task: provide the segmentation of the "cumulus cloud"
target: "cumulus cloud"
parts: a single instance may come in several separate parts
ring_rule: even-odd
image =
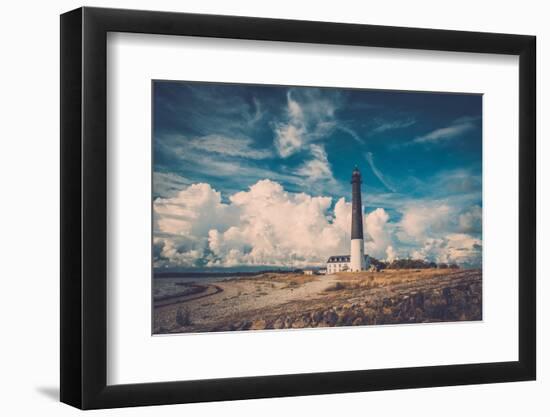
[[[389,214],[382,208],[377,208],[366,215],[364,224],[366,235],[366,241],[365,246],[368,254],[377,258],[382,259],[385,257],[387,248],[392,242],[392,229],[388,222],[389,220]]]
[[[154,200],[154,241],[157,253],[155,264],[188,265],[197,265],[204,260],[208,233],[210,229],[226,230],[230,225],[238,220],[238,212],[230,205],[222,203],[220,193],[214,190],[207,184],[200,183],[191,185],[170,198],[158,198]]]
[[[155,214],[158,216],[156,220],[160,230],[166,233],[177,235],[191,235],[198,236],[213,227],[218,228],[222,228],[226,226],[236,219],[236,211],[230,205],[222,203],[221,199],[221,195],[218,191],[214,190],[208,184],[201,183],[197,184],[193,184],[181,191],[175,197],[169,198],[159,198],[154,201]]]
[[[461,214],[458,219],[460,231],[466,233],[480,233],[482,229],[482,208],[476,205],[472,207],[468,210]]]
[[[435,234],[439,234],[444,231],[447,230],[452,219],[452,208],[444,203],[440,205],[422,206],[415,206],[405,209],[402,219],[400,223],[402,229],[408,236],[418,240]]]
[[[441,263],[455,263],[463,265],[479,265],[481,257],[482,245],[481,240],[466,234],[455,233],[447,235],[441,238],[427,238],[422,248],[416,250],[411,254],[414,258]]]
[[[473,206],[463,211],[445,204],[434,204],[427,206],[414,206],[404,211],[403,216],[398,226],[400,230],[396,235],[400,242],[413,246],[407,255],[412,258],[442,263],[456,263],[461,265],[474,266],[480,266],[482,254],[481,250],[482,240],[478,236],[481,232],[481,207]]]
[[[263,180],[254,185],[247,191],[237,193],[230,198],[232,205],[238,208],[240,213],[240,223],[223,233],[214,232],[210,233],[211,243],[210,248],[219,259],[212,264],[225,266],[228,256],[232,263],[259,265],[278,265],[283,264],[296,266],[324,262],[329,254],[339,249],[344,242],[344,231],[338,227],[338,222],[331,224],[327,218],[327,212],[333,200],[328,197],[312,197],[306,194],[294,194],[285,192],[280,185],[268,180]],[[320,238],[324,244],[319,244]]]
[[[419,240],[429,237],[442,236],[443,234],[455,232],[460,233],[466,233],[476,235],[481,233],[482,227],[482,208],[478,205],[474,205],[463,209],[444,203],[434,203],[427,205],[413,205],[403,210],[403,215],[399,225],[402,232],[401,235],[403,241],[407,241],[408,239]]]
[[[237,192],[224,201],[220,193],[208,184],[202,183],[189,185],[173,196],[154,200],[154,264],[156,268],[166,267],[235,267],[252,266],[301,267],[324,264],[330,255],[349,254],[351,214],[351,204],[341,197],[334,205],[331,197],[314,196],[304,193],[289,193],[277,182],[265,179],[257,182],[246,190]],[[365,243],[366,253],[379,259],[393,260],[399,256],[410,256],[442,262],[479,263],[482,241],[466,233],[452,232],[444,220],[452,211],[448,206],[442,205],[428,208],[416,207],[407,211],[398,223],[392,222],[389,213],[382,208],[377,208],[364,215]],[[407,234],[409,251],[403,252],[403,244],[398,231]],[[471,225],[470,218],[466,214],[462,223]],[[473,222],[476,210],[470,213]]]
[[[393,246],[389,245],[386,249],[386,262],[391,262],[397,259],[397,254],[394,249]]]
[[[240,265],[302,266],[325,263],[327,257],[335,253],[347,253],[349,249],[349,229],[351,206],[342,199],[335,204],[333,216],[328,214],[333,200],[329,197],[315,197],[302,193],[296,194],[286,192],[280,184],[269,180],[261,180],[247,190],[233,194],[227,203],[222,203],[220,194],[207,184],[195,184],[185,189],[174,198],[154,200],[156,248],[155,266],[209,266],[230,267]]]

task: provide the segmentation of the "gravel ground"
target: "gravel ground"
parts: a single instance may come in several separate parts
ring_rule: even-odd
[[[234,279],[215,283],[222,291],[209,296],[154,308],[154,333],[170,333],[292,328],[344,326],[350,325],[392,324],[449,321],[482,320],[482,275],[480,270],[432,270],[411,270],[387,271],[376,273],[345,273],[323,276],[307,276],[295,274],[266,274],[251,278]]]

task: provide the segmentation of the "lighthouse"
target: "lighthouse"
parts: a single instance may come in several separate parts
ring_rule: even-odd
[[[363,219],[363,215],[361,193],[361,175],[359,170],[356,166],[352,173],[352,211],[351,234],[351,250],[350,255],[335,255],[328,258],[326,265],[326,273],[331,274],[345,272],[354,272],[367,270],[370,266],[371,261],[369,256],[364,253]]]
[[[359,170],[356,166],[352,174],[351,185],[352,183],[352,211],[351,234],[350,270],[352,272],[361,271],[366,269],[365,255],[364,250],[363,225],[363,214],[361,194],[361,175]]]

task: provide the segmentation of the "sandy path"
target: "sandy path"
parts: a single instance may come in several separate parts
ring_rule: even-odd
[[[304,301],[322,297],[323,290],[338,280],[337,275],[316,276],[312,281],[301,284],[296,287],[289,287],[287,283],[266,279],[242,279],[216,282],[216,286],[222,289],[222,291],[206,296],[196,298],[180,303],[174,303],[156,308],[157,312],[163,315],[173,315],[178,307],[186,306],[191,313],[195,324],[219,320],[239,312],[271,307],[295,301]],[[215,305],[215,310],[211,307]]]

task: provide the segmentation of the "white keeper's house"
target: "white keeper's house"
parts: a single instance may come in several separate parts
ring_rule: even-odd
[[[330,274],[338,272],[347,272],[351,271],[351,259],[350,255],[338,255],[336,256],[330,256],[327,262],[327,268],[326,273]],[[364,265],[369,266],[370,264],[370,259],[368,255],[364,255]]]

